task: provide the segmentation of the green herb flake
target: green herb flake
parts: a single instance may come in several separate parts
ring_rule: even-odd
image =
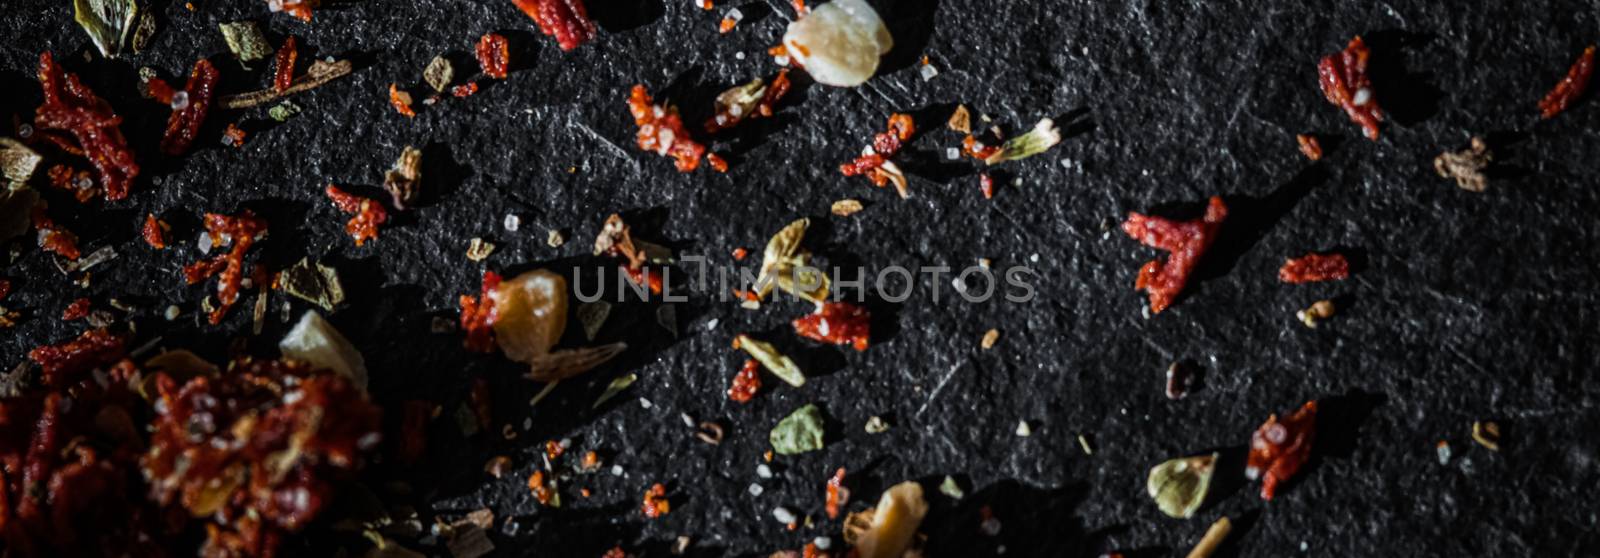
[[[751,338],[745,335],[739,335],[737,339],[739,347],[743,349],[773,374],[792,386],[801,388],[806,382],[806,376],[793,361],[781,353],[771,344]]]
[[[234,57],[242,62],[247,62],[265,59],[275,52],[265,38],[258,25],[252,21],[239,21],[219,24],[219,28],[231,53]]]
[[[290,101],[285,101],[268,109],[268,115],[274,120],[280,122],[284,122],[300,113],[301,109],[296,105]]]
[[[1218,453],[1168,460],[1151,469],[1147,482],[1147,492],[1162,511],[1171,517],[1180,518],[1190,518],[1205,501]]]
[[[75,20],[89,36],[102,55],[109,58],[117,56],[132,30],[139,11],[135,0],[74,0]]]
[[[958,500],[964,498],[964,491],[953,477],[947,475],[939,487],[939,491],[947,496]]]
[[[824,448],[824,422],[821,410],[814,404],[807,404],[780,421],[772,430],[769,436],[769,441],[776,453],[784,455],[793,455]]]
[[[1024,159],[1044,152],[1061,142],[1062,136],[1052,119],[1046,118],[1040,120],[1033,129],[1022,135],[1006,141],[998,152],[985,159],[985,163],[991,165],[1003,162]]]
[[[436,92],[444,93],[454,79],[454,70],[452,64],[443,56],[435,56],[426,67],[423,74],[424,79]]]
[[[616,396],[636,382],[638,378],[637,374],[631,373],[615,379],[610,383],[602,394],[596,399],[591,408],[597,408],[609,400]]]

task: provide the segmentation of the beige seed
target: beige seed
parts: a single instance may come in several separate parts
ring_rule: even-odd
[[[998,341],[1000,333],[997,329],[989,329],[983,336],[980,343],[981,348],[985,350],[991,349]]]
[[[834,215],[842,217],[847,217],[857,212],[861,211],[864,207],[861,201],[853,199],[843,199],[833,203],[831,207],[831,211]]]

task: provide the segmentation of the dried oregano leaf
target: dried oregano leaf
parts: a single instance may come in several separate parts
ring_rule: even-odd
[[[792,360],[777,351],[773,345],[749,337],[745,335],[739,335],[737,339],[738,345],[778,378],[795,387],[803,386],[806,381],[805,375]]]
[[[240,21],[219,24],[219,28],[231,53],[242,62],[247,62],[260,60],[272,55],[274,51],[255,22],[251,21]]]
[[[1209,455],[1180,458],[1169,460],[1151,469],[1147,482],[1147,491],[1165,514],[1177,518],[1189,518],[1203,503],[1207,494],[1218,455],[1214,453]]]
[[[602,394],[596,399],[591,408],[596,408],[613,398],[629,387],[638,380],[638,376],[634,372],[615,379],[610,383]]]
[[[268,114],[274,121],[283,122],[300,113],[300,108],[290,101],[286,100],[268,109]]]
[[[86,32],[102,55],[109,57],[117,56],[133,29],[139,11],[135,0],[74,0],[75,20]]]
[[[443,93],[448,89],[454,77],[454,69],[448,59],[443,56],[435,56],[425,68],[423,75],[424,79],[436,92]]]
[[[1059,130],[1055,125],[1052,119],[1046,118],[1041,120],[1029,132],[1006,141],[999,151],[985,159],[985,163],[991,165],[1003,162],[1023,159],[1043,152],[1058,144],[1062,138]]]
[[[807,404],[780,421],[770,432],[769,441],[775,452],[784,455],[792,455],[822,449],[824,445],[824,422],[821,411],[815,404]]]

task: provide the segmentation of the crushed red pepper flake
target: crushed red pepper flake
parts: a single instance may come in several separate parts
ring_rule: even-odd
[[[729,399],[739,403],[746,403],[752,400],[759,391],[762,385],[759,372],[760,368],[759,362],[753,359],[747,359],[738,373],[734,377],[728,390]]]
[[[265,220],[258,218],[248,209],[235,216],[212,213],[205,214],[204,226],[213,243],[219,246],[232,242],[232,249],[228,252],[195,262],[184,267],[184,279],[190,285],[215,275],[219,276],[218,298],[221,303],[209,314],[209,323],[217,325],[237,301],[243,276],[244,255],[254,244],[267,233],[267,224]]]
[[[797,18],[807,15],[810,11],[805,2],[805,0],[791,0],[791,5],[795,11]]]
[[[99,188],[95,187],[89,173],[82,170],[76,170],[68,166],[58,164],[52,166],[47,172],[47,177],[50,185],[54,188],[71,193],[76,201],[80,203],[88,202],[100,193]]]
[[[497,317],[491,294],[498,286],[502,277],[493,271],[485,271],[482,280],[481,292],[480,296],[463,295],[458,298],[461,308],[460,329],[465,333],[464,347],[471,351],[485,353],[492,352],[496,346],[492,327]]]
[[[242,147],[247,136],[246,132],[238,127],[235,123],[229,123],[223,133],[226,144],[236,148]]]
[[[1151,312],[1158,313],[1170,306],[1185,287],[1191,274],[1216,237],[1227,215],[1227,209],[1221,197],[1213,196],[1209,201],[1205,214],[1201,219],[1179,221],[1131,212],[1122,226],[1125,233],[1147,246],[1170,252],[1166,262],[1151,260],[1140,269],[1134,289],[1148,291]]]
[[[389,100],[391,105],[402,115],[408,118],[413,118],[417,115],[412,107],[412,97],[409,92],[401,91],[395,83],[391,83],[389,87]]]
[[[0,300],[4,300],[12,291],[13,285],[11,281],[6,279],[0,278]]]
[[[88,298],[84,298],[80,297],[68,305],[64,310],[61,316],[62,321],[70,321],[84,318],[88,316],[91,302]]]
[[[1595,56],[1596,46],[1590,45],[1571,66],[1566,76],[1538,103],[1542,118],[1550,119],[1564,111],[1573,103],[1583,96],[1591,82]]]
[[[1318,403],[1314,400],[1306,402],[1298,411],[1281,421],[1275,413],[1252,434],[1250,449],[1247,460],[1246,474],[1251,480],[1262,479],[1261,498],[1265,500],[1273,499],[1280,484],[1294,476],[1309,458],[1315,434],[1315,421]]]
[[[724,17],[719,24],[719,33],[724,34],[731,32],[737,25],[739,20],[731,17]]]
[[[629,556],[620,545],[618,545],[605,552],[600,558],[629,558]]]
[[[1384,114],[1377,101],[1367,70],[1370,52],[1361,37],[1357,36],[1351,40],[1343,51],[1322,58],[1318,65],[1319,83],[1328,102],[1343,109],[1352,121],[1360,126],[1368,139],[1375,141],[1379,138],[1379,125],[1384,119]]]
[[[168,227],[165,223],[157,219],[153,213],[148,213],[141,230],[141,235],[144,241],[150,246],[157,249],[165,249],[167,246],[165,239],[165,232]]]
[[[667,514],[670,510],[670,503],[665,495],[666,491],[665,487],[660,483],[655,483],[645,492],[641,509],[642,513],[648,518],[655,519]]]
[[[559,458],[563,454],[565,450],[559,442],[555,440],[547,440],[544,446],[545,453],[548,458],[553,461]]]
[[[32,223],[37,232],[38,246],[43,249],[54,253],[69,260],[76,260],[81,256],[77,243],[77,237],[72,233],[54,222],[47,214],[47,204],[41,201],[35,204],[31,216]]]
[[[588,17],[583,0],[513,0],[514,4],[537,24],[541,32],[556,39],[558,44],[563,51],[570,51],[593,39],[597,30],[595,23]]]
[[[746,258],[748,254],[748,249],[741,247],[736,247],[732,252],[732,256],[734,260],[738,261],[742,261]]]
[[[788,77],[789,70],[785,68],[780,70],[767,84],[758,79],[745,84],[728,89],[719,95],[716,100],[716,109],[713,115],[705,121],[703,128],[708,133],[716,133],[733,127],[747,119],[773,116],[775,106],[790,90],[792,85]]]
[[[985,199],[992,199],[994,192],[994,181],[991,175],[987,173],[980,173],[980,190]]]
[[[322,0],[268,0],[269,9],[272,11],[281,11],[305,22],[310,22],[313,14],[313,9],[320,6]],[[193,10],[192,4],[186,4],[192,12]]]
[[[379,226],[387,221],[387,211],[379,201],[352,195],[330,183],[324,191],[337,208],[346,213],[354,215],[346,224],[345,230],[355,241],[356,246],[362,246],[366,240],[377,238]]]
[[[729,169],[729,165],[725,159],[713,152],[708,152],[706,156],[706,160],[713,170],[720,173],[726,173]]]
[[[869,347],[870,329],[870,313],[863,307],[846,302],[827,302],[820,305],[816,311],[793,321],[792,325],[798,335],[821,342],[839,345],[849,345],[858,351],[864,351]]]
[[[494,79],[504,79],[508,76],[509,60],[509,43],[505,36],[495,33],[487,33],[480,38],[475,48],[476,57],[484,74]]]
[[[1301,257],[1290,259],[1281,267],[1278,275],[1281,282],[1295,284],[1347,279],[1350,274],[1350,266],[1346,257],[1340,253],[1321,254],[1317,253],[1310,253]]]
[[[452,95],[458,98],[463,98],[468,97],[476,93],[480,89],[476,82],[468,82],[468,83],[456,86],[451,89]]]
[[[825,510],[830,519],[837,519],[844,508],[848,503],[850,496],[850,490],[843,485],[846,474],[846,469],[841,466],[827,482]]]
[[[292,35],[285,38],[284,42],[274,56],[273,89],[280,95],[285,94],[293,83],[294,70],[298,55],[296,38]]]
[[[555,496],[555,491],[547,484],[545,472],[541,470],[535,470],[529,477],[527,481],[527,486],[537,501],[542,505],[549,505]]]
[[[1298,134],[1296,139],[1299,149],[1306,158],[1312,161],[1319,161],[1323,155],[1323,150],[1316,136],[1307,134]]]
[[[643,85],[635,85],[631,90],[628,105],[635,122],[639,127],[636,137],[638,146],[645,151],[653,151],[660,155],[673,157],[678,172],[691,172],[698,167],[700,158],[706,153],[706,147],[694,140],[684,125],[676,107],[655,104]]]
[[[895,113],[889,117],[886,131],[875,135],[870,146],[860,155],[851,161],[840,165],[840,172],[846,176],[866,175],[877,187],[882,187],[893,181],[902,199],[909,196],[904,176],[890,160],[915,133],[915,126],[911,116],[901,113]]]
[[[963,138],[962,147],[962,153],[969,157],[980,160],[985,160],[997,154],[1002,149],[996,145],[988,145],[980,141],[972,135],[968,134]]]
[[[29,358],[39,365],[41,370],[40,378],[43,385],[52,388],[63,388],[80,380],[95,368],[111,364],[122,358],[125,353],[126,337],[101,328],[82,332],[77,338],[55,345],[45,345],[34,348],[28,354]]]
[[[76,141],[59,140],[70,151],[83,154],[97,171],[107,200],[115,201],[126,198],[130,186],[139,173],[139,167],[133,154],[119,128],[122,119],[114,113],[110,105],[81,83],[76,75],[64,71],[54,60],[48,51],[40,55],[38,75],[43,90],[44,100],[35,113],[34,124],[42,130],[54,130],[71,134]]]
[[[161,140],[161,151],[170,156],[178,156],[186,152],[198,134],[208,114],[213,94],[220,77],[218,70],[206,59],[202,58],[195,63],[184,89],[187,103],[174,108],[169,118],[165,132]]]

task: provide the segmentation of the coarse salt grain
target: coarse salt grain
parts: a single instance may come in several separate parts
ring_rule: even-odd
[[[613,476],[620,477],[624,476],[624,470],[622,466],[614,464],[611,468],[610,472]]]
[[[165,319],[169,321],[177,319],[181,313],[181,309],[176,305],[169,305],[165,310],[164,315]]]
[[[798,519],[793,512],[787,508],[782,506],[780,506],[773,509],[772,512],[773,517],[779,522],[786,525],[794,522]]]
[[[763,463],[757,466],[756,471],[757,476],[763,479],[769,479],[773,477],[773,473],[771,469],[768,465]]]
[[[209,233],[210,232],[201,232],[201,233],[197,240],[197,248],[202,255],[208,255],[213,246],[213,240]]]
[[[503,228],[509,232],[515,232],[520,228],[521,220],[517,215],[508,213],[503,220]]]
[[[919,69],[919,74],[924,81],[929,81],[938,75],[938,70],[931,64],[921,65]]]
[[[958,160],[960,157],[960,150],[954,147],[950,147],[946,149],[946,158],[949,160]]]
[[[756,483],[751,483],[748,488],[750,495],[754,497],[758,497],[764,493],[764,487]]]
[[[1025,421],[1019,421],[1016,431],[1016,436],[1025,437],[1031,436],[1032,432],[1030,425]]]

